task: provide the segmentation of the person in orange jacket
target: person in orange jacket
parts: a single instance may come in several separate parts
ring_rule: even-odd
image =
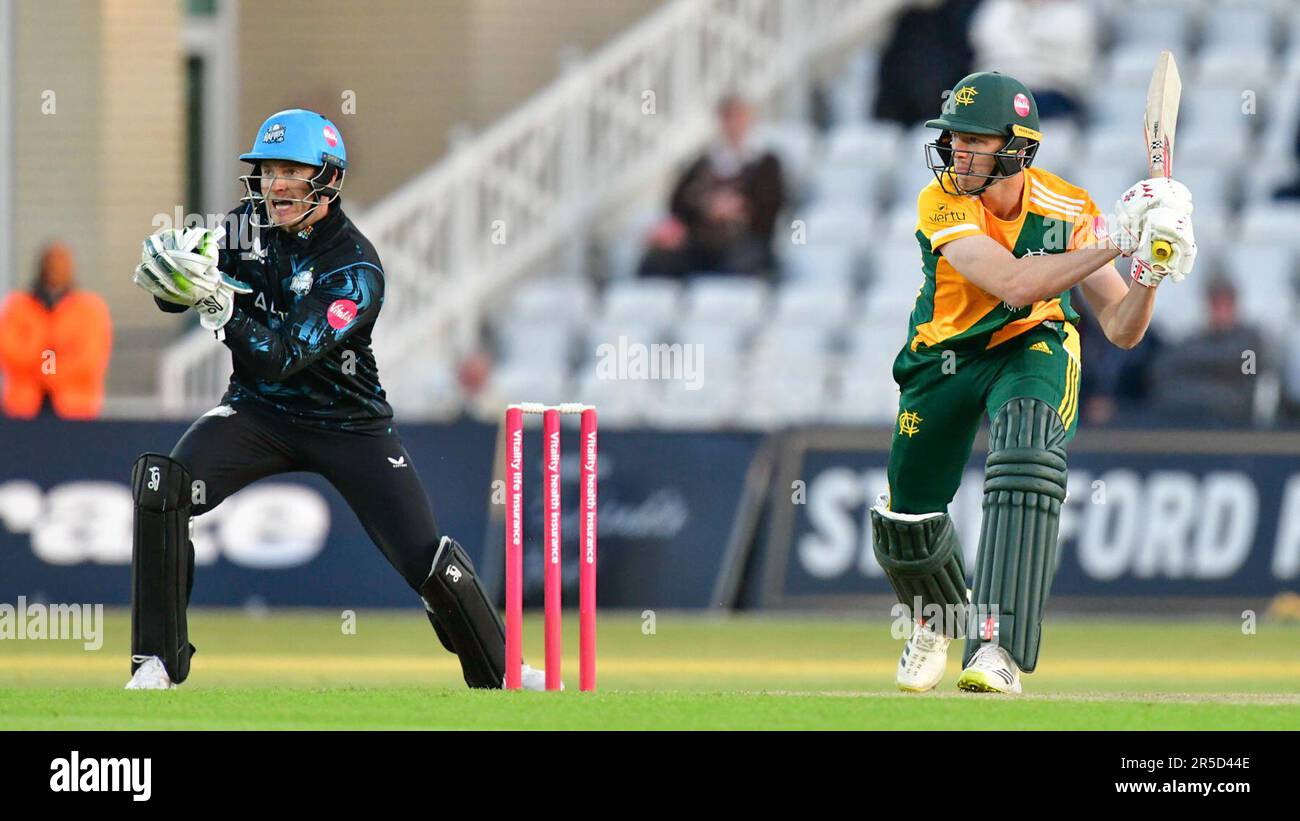
[[[69,249],[61,244],[51,244],[42,253],[39,276],[30,292],[13,292],[0,307],[0,371],[4,375],[0,406],[6,416],[29,419],[52,410],[57,416],[70,419],[96,418],[103,404],[105,376],[110,358],[112,335],[109,311],[102,297],[75,287],[73,258]]]

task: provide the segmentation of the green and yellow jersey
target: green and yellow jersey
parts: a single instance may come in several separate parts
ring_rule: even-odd
[[[1031,167],[1026,170],[1020,213],[1014,220],[1000,220],[986,209],[978,197],[947,194],[936,179],[919,193],[916,236],[921,250],[924,279],[909,322],[908,348],[913,352],[930,348],[970,352],[991,349],[1048,320],[1065,321],[1077,355],[1077,312],[1071,307],[1069,291],[1016,309],[964,278],[939,251],[946,242],[984,233],[1018,257],[1064,252],[1089,245],[1095,238],[1094,228],[1100,212],[1087,191],[1047,171]]]

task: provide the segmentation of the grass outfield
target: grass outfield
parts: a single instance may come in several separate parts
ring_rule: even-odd
[[[1011,697],[957,693],[958,654],[953,651],[947,676],[936,692],[919,696],[896,693],[891,682],[901,643],[889,636],[887,625],[827,618],[714,618],[660,612],[651,635],[634,615],[604,615],[600,626],[599,693],[508,693],[465,690],[455,658],[442,651],[419,612],[360,611],[354,635],[344,635],[337,613],[287,610],[262,617],[235,611],[193,611],[190,633],[199,649],[187,684],[170,692],[124,692],[130,622],[123,611],[107,613],[103,648],[88,652],[76,641],[0,641],[0,729],[534,729],[553,728],[596,729],[1300,729],[1300,626],[1262,623],[1256,635],[1243,635],[1236,621],[1060,619],[1048,623],[1038,672],[1025,677],[1026,695]],[[566,618],[566,685],[576,689],[576,617]],[[541,625],[538,619],[525,628],[525,650],[531,661],[541,664]]]

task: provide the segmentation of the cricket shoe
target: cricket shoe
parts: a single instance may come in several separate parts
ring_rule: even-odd
[[[993,645],[985,645],[978,650],[957,681],[958,688],[968,692],[1021,693],[1020,670],[1015,662],[1003,648]]]
[[[521,676],[520,680],[522,689],[536,691],[545,691],[546,688],[545,671],[534,668],[524,662],[521,667]],[[561,681],[561,690],[565,689]]]
[[[945,672],[947,661],[947,651],[952,639],[938,633],[930,627],[918,622],[903,649],[896,675],[897,688],[906,692],[926,692],[937,686]]]
[[[141,663],[124,689],[172,689],[176,686],[170,679],[161,660],[156,656],[132,656],[132,662]]]

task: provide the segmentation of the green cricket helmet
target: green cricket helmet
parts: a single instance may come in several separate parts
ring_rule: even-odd
[[[1025,85],[1012,77],[995,72],[978,72],[963,78],[946,97],[939,118],[926,121],[925,127],[941,129],[941,134],[934,142],[926,145],[927,163],[946,193],[961,195],[976,195],[998,181],[1014,175],[1031,166],[1041,141],[1037,106],[1033,96]],[[984,178],[984,183],[974,190],[961,190],[950,172],[953,162],[952,136],[954,132],[1006,137],[1006,142],[997,152],[964,152],[994,157],[993,173],[967,175]]]

